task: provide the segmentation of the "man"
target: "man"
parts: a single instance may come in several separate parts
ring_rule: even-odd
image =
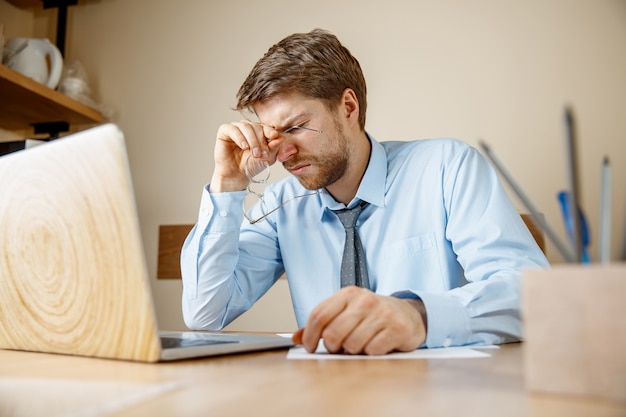
[[[198,221],[185,242],[181,258],[183,281],[183,316],[191,329],[220,330],[251,306],[286,272],[299,329],[292,338],[313,352],[321,339],[330,352],[381,354],[425,347],[501,343],[520,340],[519,287],[520,269],[545,267],[549,264],[503,190],[493,169],[476,150],[452,138],[409,142],[378,142],[365,131],[366,85],[359,63],[334,35],[320,29],[308,33],[291,35],[269,49],[254,67],[238,92],[237,110],[251,110],[259,121],[244,120],[219,126],[215,147],[215,170],[203,193]],[[266,188],[261,202],[244,214],[243,203],[258,175],[265,179],[264,165],[279,162],[293,175]],[[342,226],[345,209],[358,207],[356,226]]]

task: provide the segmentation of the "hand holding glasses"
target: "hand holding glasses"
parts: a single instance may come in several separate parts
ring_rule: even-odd
[[[320,194],[320,190],[309,193],[295,196],[283,202],[275,208],[270,209],[265,201],[263,192],[257,192],[252,189],[254,184],[267,184],[270,176],[270,166],[268,162],[259,158],[254,158],[251,153],[246,159],[245,168],[245,174],[249,181],[243,203],[243,210],[244,216],[252,225],[264,220],[271,214],[277,211],[290,201],[304,197]],[[298,131],[304,130],[319,133],[323,131],[301,126],[292,126],[282,131],[280,135],[293,134]],[[259,205],[261,212],[261,216],[256,218],[251,218],[246,211],[246,207],[250,207],[257,204]]]

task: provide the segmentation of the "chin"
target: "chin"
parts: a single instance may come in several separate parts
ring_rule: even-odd
[[[325,187],[325,185],[324,184],[320,184],[319,181],[315,181],[314,179],[297,177],[297,178],[300,183],[305,189],[314,191]]]

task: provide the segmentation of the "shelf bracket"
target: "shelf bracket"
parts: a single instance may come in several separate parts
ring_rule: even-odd
[[[33,124],[35,134],[50,134],[49,138],[42,140],[51,140],[59,138],[59,133],[69,131],[69,122],[58,121],[54,122],[37,123]]]
[[[58,8],[57,21],[57,25],[56,44],[62,56],[64,56],[66,31],[67,23],[67,10],[68,6],[76,5],[78,2],[78,0],[43,0],[43,5],[44,9],[53,8]]]

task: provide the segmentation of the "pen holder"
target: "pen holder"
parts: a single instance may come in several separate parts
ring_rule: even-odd
[[[626,264],[605,265],[558,265],[549,270],[525,270],[522,279],[522,313],[524,324],[524,364],[527,390],[534,391],[588,396],[626,402]]]

